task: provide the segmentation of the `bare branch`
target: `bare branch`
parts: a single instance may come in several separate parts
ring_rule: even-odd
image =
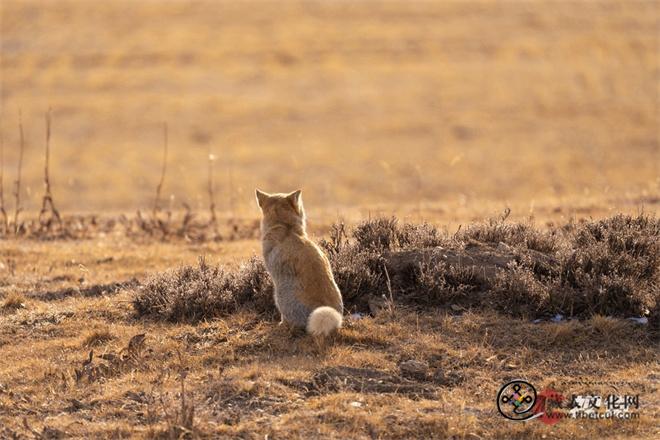
[[[234,198],[234,184],[233,165],[230,159],[228,166],[228,170],[227,168],[228,178],[228,199],[230,214],[231,219],[233,220],[235,215]]]
[[[44,179],[45,188],[47,194],[50,193],[49,168],[50,145],[51,125],[51,109],[49,108],[45,116],[46,124],[46,133],[45,156]]]
[[[156,193],[154,201],[153,212],[153,217],[156,218],[157,214],[160,209],[160,199],[162,188],[164,181],[166,173],[167,165],[168,141],[168,126],[167,122],[163,122],[163,134],[164,138],[163,151],[163,155],[162,168],[160,180],[156,189]]]
[[[46,126],[45,164],[44,167],[44,184],[45,192],[42,201],[42,207],[39,216],[40,224],[42,228],[49,229],[54,218],[61,227],[61,220],[59,212],[55,207],[51,191],[49,175],[50,140],[51,134],[51,109],[49,108],[45,116]]]
[[[0,214],[2,217],[2,233],[6,235],[9,231],[8,218],[5,208],[4,203],[4,135],[2,127],[2,121],[0,121]]]
[[[213,177],[214,179],[214,163],[215,157],[213,153],[212,154],[211,149],[209,146],[208,157],[208,189],[209,203],[209,207],[211,218],[210,220],[212,224],[215,224],[217,220],[216,216],[215,207],[214,184]]]
[[[15,208],[13,225],[14,227],[14,234],[17,235],[19,230],[19,226],[18,219],[20,213],[22,209],[20,205],[21,185],[21,176],[23,159],[25,146],[23,125],[22,122],[22,113],[19,108],[19,132],[20,136],[19,153],[19,160],[17,166],[17,178],[15,182],[15,189],[14,193],[15,199]]]

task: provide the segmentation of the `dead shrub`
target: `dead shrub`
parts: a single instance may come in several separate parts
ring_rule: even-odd
[[[365,250],[389,250],[397,246],[398,224],[398,220],[393,217],[390,218],[379,218],[363,222],[357,225],[353,231],[352,235],[355,240],[357,249]]]
[[[558,250],[560,244],[558,240],[559,236],[557,231],[546,232],[538,230],[531,223],[515,223],[507,222],[508,213],[498,218],[492,218],[485,222],[469,226],[461,232],[457,234],[457,239],[464,242],[475,240],[480,242],[497,244],[502,243],[518,248],[529,249],[549,254],[553,253]]]
[[[327,254],[337,283],[343,295],[345,308],[349,311],[370,312],[369,303],[390,293],[394,301],[415,306],[450,306],[458,302],[462,305],[491,308],[513,316],[545,317],[557,314],[586,318],[595,315],[620,316],[649,316],[652,328],[658,324],[660,246],[660,222],[654,217],[642,215],[636,217],[619,215],[608,219],[559,228],[548,232],[535,230],[531,225],[509,224],[503,218],[472,227],[450,239],[431,225],[399,224],[395,218],[368,220],[349,232],[342,223],[333,226],[328,239],[321,240],[320,244]],[[275,312],[272,296],[272,283],[261,260],[254,257],[237,271],[208,266],[202,259],[197,267],[187,266],[155,276],[146,282],[133,299],[137,315],[172,321],[197,321],[226,315],[244,307],[272,316]],[[418,267],[396,273],[386,272],[388,256],[401,250],[408,252],[436,247],[466,256],[467,263],[449,264],[441,261],[425,262],[421,252]],[[472,239],[492,244],[485,248],[494,255],[508,255],[516,263],[499,270],[493,277],[472,264],[469,243]]]
[[[428,223],[415,224],[407,223],[399,225],[398,219],[393,217],[389,218],[378,218],[362,222],[356,226],[351,234],[355,242],[355,247],[360,250],[376,250],[380,251],[402,249],[414,249],[441,246],[448,242],[447,237],[440,232],[436,227]]]
[[[423,261],[412,274],[413,278],[408,286],[403,286],[409,291],[405,297],[407,302],[415,304],[436,305],[448,305],[467,298],[471,292],[482,290],[488,282],[471,267],[447,265],[441,262],[437,264],[431,264]]]
[[[220,316],[225,316],[236,311],[241,307],[248,307],[264,314],[273,314],[274,304],[272,297],[272,282],[261,260],[253,257],[235,272],[216,266],[209,266],[202,257],[197,266],[184,266],[152,277],[139,289],[133,300],[133,306],[138,315],[173,322],[195,322]]]
[[[525,267],[515,264],[511,264],[507,270],[503,270],[498,273],[492,283],[492,289],[489,296],[489,301],[494,308],[512,315],[529,317],[536,316],[545,312],[547,313],[547,304],[549,296],[547,287],[535,277],[532,271]]]
[[[379,296],[387,292],[387,277],[384,271],[385,263],[380,253],[371,250],[361,251],[353,247],[347,247],[335,254],[331,254],[329,258],[335,280],[343,296],[344,304],[347,309],[353,308],[359,310],[365,310],[368,306],[368,297]]]
[[[658,290],[660,286],[660,221],[654,217],[643,215],[635,216],[618,215],[607,219],[585,223],[575,229],[568,248],[561,253],[561,270],[558,282],[560,288],[575,292],[572,305],[574,313],[589,316],[596,314],[612,315],[642,316],[658,306]]]
[[[409,249],[430,248],[440,246],[447,246],[451,244],[446,235],[441,232],[434,226],[428,223],[415,224],[405,223],[397,230],[397,240],[400,248]]]

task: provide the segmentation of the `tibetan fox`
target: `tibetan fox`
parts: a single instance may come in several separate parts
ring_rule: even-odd
[[[295,327],[306,328],[308,333],[317,336],[321,335],[326,336],[342,326],[343,303],[341,294],[335,282],[328,259],[319,247],[309,239],[306,232],[305,217],[300,190],[287,194],[268,194],[256,189],[256,198],[263,215],[261,226],[263,255],[267,269],[274,282],[274,301],[283,321]]]

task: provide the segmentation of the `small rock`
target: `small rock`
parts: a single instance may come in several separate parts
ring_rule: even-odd
[[[361,319],[364,318],[364,314],[358,312],[350,314],[350,319],[352,320],[356,320],[356,321]]]
[[[354,401],[350,403],[350,406],[357,408],[362,407],[363,405],[362,403],[357,401]]]
[[[402,375],[415,378],[422,379],[426,377],[429,367],[425,362],[414,360],[403,361],[399,366]]]
[[[561,322],[564,318],[565,317],[561,314],[556,314],[555,316],[551,318],[551,321],[556,322]]]

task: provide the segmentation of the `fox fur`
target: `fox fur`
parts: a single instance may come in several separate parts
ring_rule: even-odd
[[[256,189],[257,202],[263,214],[261,225],[263,255],[266,267],[274,282],[274,298],[276,306],[280,313],[282,321],[296,327],[306,328],[307,332],[316,336],[326,336],[342,326],[343,303],[341,294],[335,282],[328,259],[319,247],[307,237],[305,215],[300,190],[287,194],[269,194]]]

